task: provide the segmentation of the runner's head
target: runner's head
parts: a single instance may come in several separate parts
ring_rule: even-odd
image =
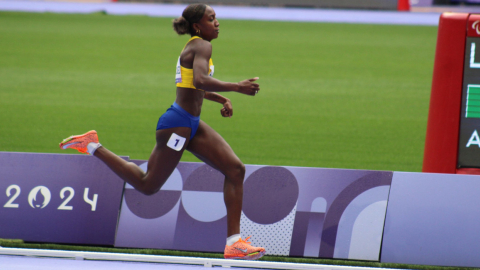
[[[219,29],[218,30],[219,25],[215,12],[210,6],[203,4],[191,4],[184,9],[182,16],[178,18],[173,21],[173,27],[177,34],[181,35],[189,33],[192,36],[199,36],[204,39],[209,41],[218,37]]]

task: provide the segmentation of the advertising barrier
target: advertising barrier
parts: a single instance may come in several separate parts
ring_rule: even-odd
[[[0,152],[0,238],[19,239],[30,242],[64,243],[73,244],[113,245],[124,183],[104,165],[96,159],[85,155],[68,155]]]
[[[480,176],[470,175],[420,173],[247,165],[244,185],[244,200],[241,224],[242,237],[251,236],[252,244],[265,247],[269,255],[380,261],[386,263],[396,263],[470,267],[480,267],[478,252],[480,247],[477,226],[480,222],[479,198],[476,193],[480,188]],[[0,238],[22,239],[27,242],[79,244],[142,248],[152,248],[222,253],[226,240],[226,210],[223,199],[224,176],[204,163],[181,162],[159,192],[151,196],[142,195],[117,177],[99,159],[86,155],[71,155],[0,152]],[[133,161],[146,171],[147,161]]]
[[[480,239],[478,228],[480,221],[480,198],[478,194],[480,187],[480,176],[444,174],[416,173],[406,173],[394,172],[386,219],[381,262],[447,266],[480,267]]]
[[[269,255],[335,258],[369,260],[378,260],[392,172],[285,167],[247,165],[244,186],[244,199],[241,226],[243,237],[252,235],[252,244],[265,247]],[[198,251],[223,252],[226,240],[226,210],[223,199],[223,174],[202,163],[180,163],[159,193],[152,196],[142,195],[127,185],[122,206],[115,246],[120,247],[136,247]],[[137,161],[144,169],[148,165]]]

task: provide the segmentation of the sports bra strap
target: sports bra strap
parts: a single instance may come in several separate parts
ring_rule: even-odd
[[[194,36],[190,38],[187,42],[182,50],[182,53],[183,51],[189,42],[195,39],[202,39],[202,38],[198,36]]]

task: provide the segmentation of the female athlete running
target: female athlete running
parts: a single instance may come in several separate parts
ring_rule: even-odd
[[[167,180],[178,164],[184,151],[188,150],[201,160],[225,175],[224,190],[224,199],[227,211],[227,242],[224,253],[224,258],[235,259],[257,259],[265,255],[265,249],[249,245],[248,238],[242,241],[240,233],[240,221],[242,206],[245,166],[235,154],[227,142],[214,130],[200,119],[201,110],[204,99],[222,104],[221,115],[225,117],[231,117],[233,113],[231,101],[216,92],[236,92],[248,95],[255,96],[261,88],[255,82],[258,78],[249,79],[236,83],[223,82],[212,77],[214,69],[211,57],[212,53],[212,40],[217,38],[219,34],[219,24],[214,11],[211,7],[204,4],[193,4],[186,7],[181,16],[173,21],[173,28],[179,35],[190,34],[191,37],[178,58],[176,74],[176,99],[172,106],[161,116],[157,124],[156,139],[156,144],[148,161],[147,172],[142,171],[138,166],[119,157],[101,145],[98,140],[97,132],[93,130],[82,135],[72,136],[64,140],[59,144],[62,149],[70,148],[93,155],[102,161],[121,178],[143,194],[150,195],[156,193]]]

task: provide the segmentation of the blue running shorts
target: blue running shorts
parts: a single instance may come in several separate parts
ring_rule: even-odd
[[[166,129],[170,128],[179,127],[187,127],[191,128],[191,132],[190,141],[195,135],[199,125],[200,117],[198,116],[196,117],[192,115],[179,106],[175,101],[172,106],[160,117],[158,121],[156,130]]]

